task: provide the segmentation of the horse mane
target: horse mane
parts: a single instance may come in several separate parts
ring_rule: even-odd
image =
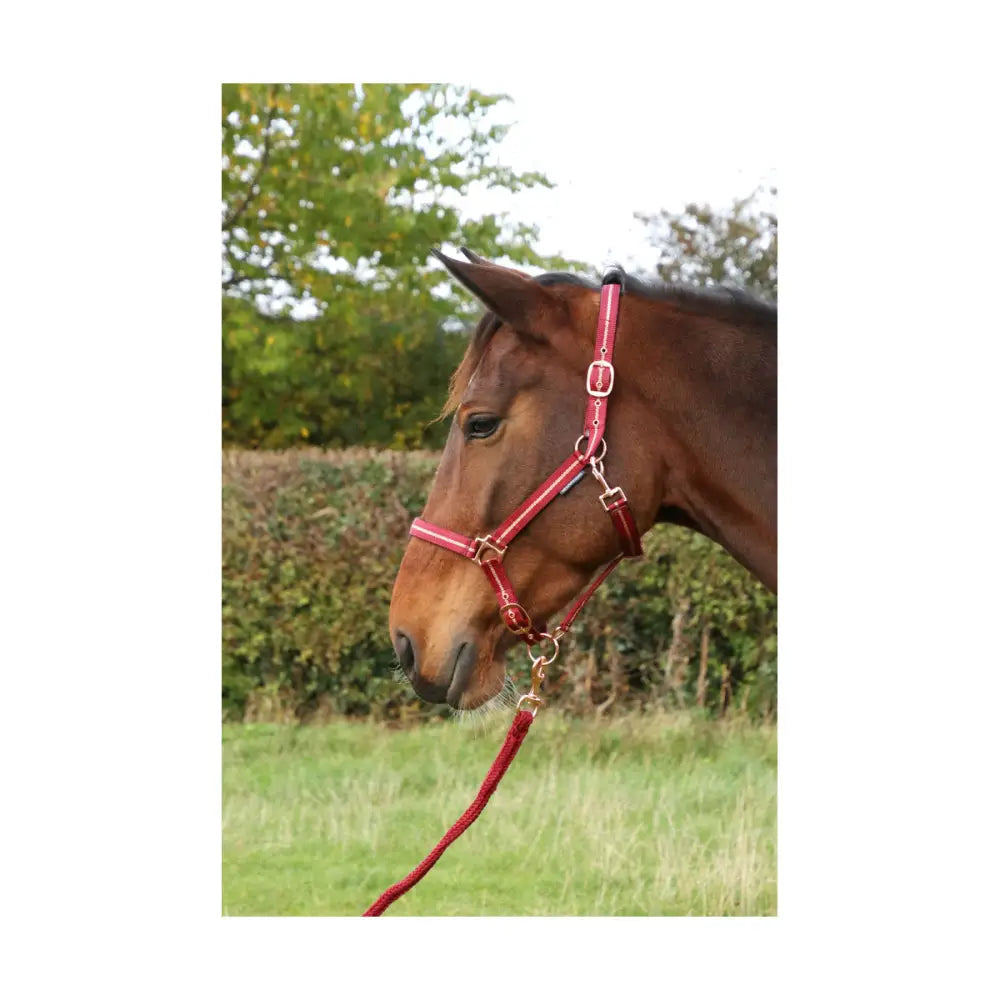
[[[757,325],[776,322],[777,310],[774,304],[744,289],[727,285],[715,285],[706,287],[667,283],[657,279],[645,278],[626,273],[620,266],[618,270],[624,275],[624,293],[670,303],[679,308],[717,316],[724,319],[745,323],[749,321]],[[567,284],[599,291],[601,286],[599,281],[576,274],[556,272],[539,275],[534,280],[543,285]]]
[[[676,284],[638,277],[618,268],[624,276],[624,294],[667,303],[680,310],[714,317],[724,321],[740,324],[772,336],[776,333],[777,309],[775,305],[744,289],[726,285],[702,287]],[[492,337],[504,321],[488,309],[479,321],[460,364],[451,377],[448,397],[441,413],[442,418],[454,412]],[[533,277],[541,285],[570,285],[598,292],[602,286],[599,280],[568,272],[550,272]]]

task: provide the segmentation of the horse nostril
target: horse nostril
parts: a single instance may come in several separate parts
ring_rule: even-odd
[[[412,679],[415,669],[416,660],[413,645],[408,636],[401,630],[397,629],[394,638],[394,646],[399,662],[399,664],[406,676]]]

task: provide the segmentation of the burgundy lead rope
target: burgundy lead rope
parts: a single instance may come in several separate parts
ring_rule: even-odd
[[[584,430],[569,457],[507,518],[494,534],[471,538],[416,517],[409,534],[479,563],[496,594],[503,623],[531,647],[548,638],[554,645],[553,655],[533,657],[531,693],[522,697],[507,737],[472,804],[424,860],[409,875],[389,888],[362,915],[378,916],[426,875],[447,849],[480,815],[519,749],[534,718],[534,711],[520,710],[521,703],[541,705],[538,689],[544,677],[544,667],[554,661],[559,649],[558,641],[570,628],[578,613],[624,556],[632,558],[642,555],[641,537],[622,488],[609,486],[604,477],[603,456],[598,450],[604,442],[608,403],[614,382],[613,354],[622,281],[614,271],[606,276],[602,285],[594,358],[587,370],[587,402]],[[605,491],[598,498],[619,536],[623,550],[598,574],[552,634],[536,629],[528,613],[519,602],[501,561],[510,543],[556,496],[563,495],[584,477],[588,467]],[[582,454],[576,448],[583,439],[588,444]]]
[[[386,890],[362,915],[367,916],[380,916],[391,904],[415,885],[426,875],[447,849],[480,815],[520,747],[534,718],[534,712],[519,709],[498,755],[491,767],[474,801],[425,859],[409,875]],[[565,634],[585,604],[624,556],[620,553],[599,575],[570,609],[557,629],[557,634]],[[550,663],[543,657],[535,661],[536,669],[539,662]],[[537,681],[544,678],[543,672]]]
[[[534,718],[533,712],[524,710],[517,712],[500,752],[491,767],[474,801],[425,859],[406,877],[389,888],[364,912],[363,916],[380,916],[396,900],[421,880],[439,859],[449,845],[461,835],[480,815],[520,747]]]

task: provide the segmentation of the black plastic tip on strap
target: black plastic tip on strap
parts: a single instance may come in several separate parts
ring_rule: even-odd
[[[601,282],[602,286],[609,284],[617,284],[621,286],[621,292],[624,293],[625,277],[625,273],[622,268],[616,266],[612,266],[605,271]]]

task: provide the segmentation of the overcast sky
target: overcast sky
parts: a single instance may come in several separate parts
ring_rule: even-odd
[[[507,210],[517,220],[539,225],[539,238],[535,248],[542,255],[558,253],[600,268],[616,262],[635,269],[651,270],[658,256],[647,243],[645,226],[633,217],[636,211],[678,210],[693,200],[723,207],[764,183],[778,185],[773,155],[762,128],[759,142],[748,141],[747,130],[729,131],[728,115],[706,108],[705,116],[718,118],[718,135],[706,143],[703,131],[690,137],[680,124],[672,125],[668,94],[644,96],[631,92],[626,99],[603,84],[573,84],[572,94],[531,86],[489,85],[475,81],[476,88],[491,93],[507,93],[513,99],[498,108],[497,119],[514,123],[498,150],[499,161],[519,171],[541,171],[557,186],[552,190],[534,189],[516,194],[498,190],[472,192],[464,201],[463,210],[471,215]]]
[[[540,236],[533,247],[541,256],[560,255],[600,270],[615,262],[633,271],[653,272],[658,256],[635,212],[679,211],[692,201],[723,208],[761,187],[779,184],[767,123],[715,109],[708,98],[704,110],[692,105],[670,110],[684,96],[677,92],[653,93],[632,87],[625,95],[599,82],[574,82],[570,96],[563,88],[474,80],[471,85],[487,94],[506,94],[512,99],[495,107],[490,120],[510,125],[509,132],[495,150],[495,161],[520,173],[541,172],[555,185],[552,189],[537,187],[518,192],[475,185],[464,197],[445,193],[467,218],[506,211],[513,221],[536,225]],[[314,302],[286,300],[279,294],[276,301],[290,305],[294,318],[309,318],[318,314]],[[438,124],[438,140],[455,141],[467,133],[462,123]],[[769,198],[763,198],[762,207],[775,207]],[[445,251],[457,254],[457,248],[444,245]]]

